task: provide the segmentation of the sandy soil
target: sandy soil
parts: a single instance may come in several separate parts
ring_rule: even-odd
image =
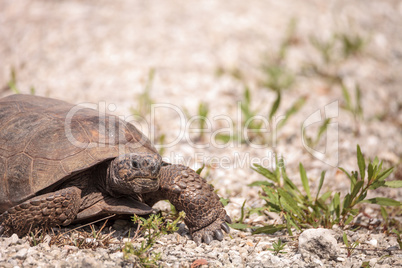
[[[154,69],[154,78],[149,90],[152,101],[160,106],[154,107],[154,114],[143,114],[145,121],[136,124],[159,145],[161,136],[166,135],[164,157],[172,162],[185,161],[194,169],[205,163],[210,164],[214,156],[219,163],[210,167],[208,178],[219,190],[219,194],[233,201],[228,208],[232,216],[237,217],[242,200],[248,199],[248,206],[258,204],[258,190],[245,185],[262,178],[250,169],[251,162],[264,158],[266,167],[272,162],[272,153],[280,154],[286,159],[289,175],[298,184],[298,163],[303,162],[313,185],[317,185],[320,172],[326,169],[328,181],[324,187],[344,191],[349,187],[346,178],[336,167],[340,166],[350,170],[356,168],[356,144],[360,144],[367,159],[377,156],[385,161],[386,166],[397,166],[392,179],[401,179],[402,127],[402,2],[395,0],[371,1],[358,0],[352,1],[263,1],[259,0],[241,1],[165,1],[13,1],[1,0],[0,5],[0,97],[14,93],[8,85],[14,69],[18,91],[29,94],[34,87],[35,94],[64,100],[74,103],[96,103],[100,108],[131,120],[133,109],[139,109],[142,94],[147,85],[150,71]],[[240,126],[238,102],[242,100],[245,86],[250,88],[252,99],[252,109],[258,110],[257,114],[266,118],[275,99],[275,93],[261,85],[261,67],[267,57],[276,57],[292,18],[296,21],[295,32],[284,63],[295,76],[293,87],[283,92],[282,102],[277,115],[284,115],[287,109],[301,96],[307,96],[307,102],[263,148],[235,142],[221,148],[213,144],[213,132],[229,126],[222,116],[233,119],[235,129]],[[329,158],[338,155],[334,164],[329,165],[311,155],[301,141],[301,124],[319,109],[324,116],[324,106],[337,101],[333,121],[338,127],[338,144],[321,142],[319,147]],[[325,41],[336,33],[344,33],[361,36],[368,41],[362,52],[339,63],[323,63],[310,41],[312,35]],[[319,77],[306,74],[303,68],[310,62],[315,62],[324,70],[328,69],[341,77],[347,86],[359,85],[362,92],[363,119],[359,119],[359,135],[352,133],[356,126],[353,116],[341,107],[345,102],[340,88]],[[211,131],[200,141],[195,141],[193,133],[188,137],[190,122],[186,114],[195,116],[200,102],[208,103]],[[399,191],[388,189],[379,194],[400,199]],[[230,74],[234,69],[242,73],[241,80]],[[192,143],[207,146],[198,149]]]

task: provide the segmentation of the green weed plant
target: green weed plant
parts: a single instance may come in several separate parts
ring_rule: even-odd
[[[348,225],[359,212],[357,205],[364,203],[376,204],[382,206],[401,206],[401,202],[390,198],[378,197],[368,199],[366,198],[369,191],[382,187],[387,187],[398,188],[402,187],[402,181],[388,181],[384,180],[392,173],[393,168],[383,169],[383,163],[376,158],[367,165],[358,144],[357,149],[357,163],[360,170],[349,172],[342,168],[338,168],[345,173],[349,180],[350,186],[350,192],[341,198],[341,193],[337,192],[327,191],[321,195],[321,190],[324,183],[325,175],[325,170],[321,174],[318,188],[315,194],[312,193],[306,171],[300,162],[299,170],[303,191],[298,188],[288,177],[284,163],[282,159],[276,160],[276,166],[274,170],[269,170],[259,165],[254,165],[253,169],[257,172],[264,176],[267,180],[254,182],[249,186],[257,186],[261,187],[260,197],[267,202],[265,206],[254,209],[254,211],[260,213],[264,211],[274,212],[280,214],[284,219],[285,224],[269,225],[257,229],[252,233],[273,233],[279,230],[286,229],[292,236],[292,229],[300,230],[304,228],[316,228],[320,227],[329,228],[336,224],[342,227]]]

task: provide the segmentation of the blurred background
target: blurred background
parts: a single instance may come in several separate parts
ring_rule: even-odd
[[[273,155],[281,155],[285,160],[289,175],[297,175],[299,162],[304,164],[312,184],[317,185],[321,170],[327,170],[327,181],[324,186],[339,191],[347,190],[346,177],[336,166],[357,170],[355,146],[359,143],[366,158],[380,157],[388,167],[396,166],[392,179],[401,180],[402,132],[402,2],[397,0],[367,1],[363,0],[335,1],[272,1],[265,0],[197,1],[157,0],[145,1],[38,1],[0,0],[0,98],[15,93],[32,94],[60,99],[77,104],[87,102],[106,105],[108,112],[131,119],[138,119],[136,125],[152,139],[165,159],[172,162],[184,161],[195,170],[206,163],[204,175],[216,188],[221,196],[231,199],[233,208],[239,207],[246,198],[251,207],[258,199],[258,189],[246,185],[262,177],[250,169],[253,159],[274,159]],[[337,159],[335,167],[314,157],[305,147],[312,148]],[[323,118],[302,131],[303,122],[318,110]],[[324,116],[324,107],[336,101],[337,115],[329,119]],[[326,142],[331,124],[337,127],[338,144]],[[396,198],[396,189],[388,189],[383,195]],[[191,132],[191,128],[205,129],[200,133]],[[162,108],[152,110],[152,104],[159,104]],[[209,119],[205,120],[190,118],[197,115]],[[160,146],[176,141],[173,146]],[[228,165],[222,163],[221,159],[228,159]]]

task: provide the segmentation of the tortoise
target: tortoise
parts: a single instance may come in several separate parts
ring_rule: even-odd
[[[199,245],[203,242],[209,244],[213,239],[222,240],[224,236],[222,230],[228,233],[230,230],[227,224],[231,221],[212,186],[193,170],[185,166],[165,162],[151,143],[134,125],[115,116],[82,106],[72,104],[59,100],[31,95],[18,94],[0,98],[0,235],[8,236],[16,232],[20,237],[34,228],[61,226],[97,219],[110,215],[147,215],[155,212],[152,206],[160,200],[169,200],[178,210],[187,213],[184,220],[194,241]]]

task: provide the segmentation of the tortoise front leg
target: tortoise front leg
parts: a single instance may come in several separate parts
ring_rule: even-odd
[[[213,192],[213,187],[207,183],[205,179],[198,175],[194,170],[182,165],[166,165],[161,168],[159,179],[160,179],[160,190],[156,193],[151,193],[144,196],[144,201],[151,206],[156,202],[163,199],[168,199],[175,207],[179,211],[183,211],[186,213],[185,222],[195,242],[199,244],[203,241],[208,244],[215,238],[222,241],[223,237],[222,230],[228,233],[230,230],[226,222],[231,223],[231,220],[220,201],[219,196]]]
[[[81,202],[81,190],[76,187],[68,187],[68,188],[34,197],[26,201],[11,208],[7,211],[0,215],[0,234],[11,235],[12,233],[16,233],[20,236],[24,235],[32,229],[38,227],[51,227],[59,225],[65,226],[70,224],[75,218],[79,210]]]

